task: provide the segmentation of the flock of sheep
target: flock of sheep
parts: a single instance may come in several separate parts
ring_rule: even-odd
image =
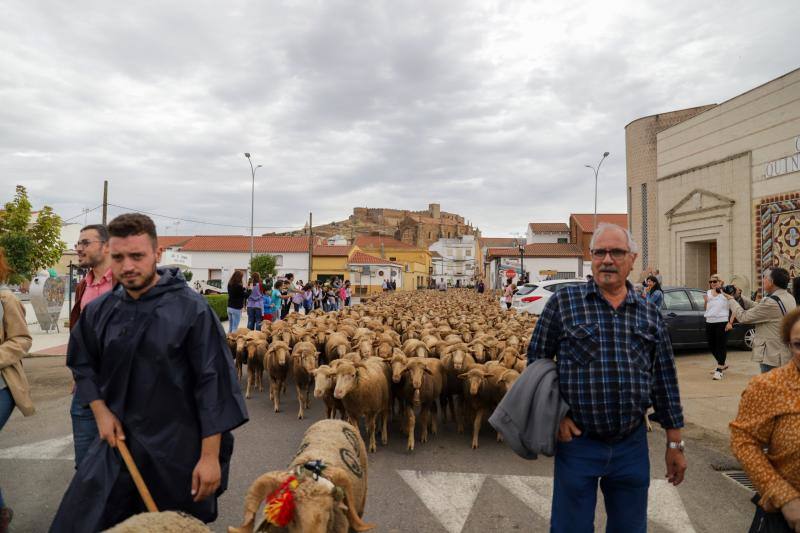
[[[429,432],[436,435],[440,410],[444,421],[455,421],[460,434],[468,424],[472,426],[472,447],[476,449],[481,425],[524,369],[526,362],[525,352],[536,321],[535,317],[501,309],[495,297],[464,290],[387,293],[372,301],[329,313],[291,314],[284,320],[263,323],[261,331],[241,329],[227,335],[240,379],[246,379],[245,390],[247,399],[256,391],[264,391],[264,372],[269,381],[269,398],[278,413],[289,377],[294,381],[299,407],[298,418],[303,419],[313,397],[324,401],[326,418],[340,417],[356,425],[364,417],[369,440],[368,451],[376,452],[376,432],[380,424],[382,444],[387,445],[390,421],[397,420],[407,437],[407,449],[413,451],[418,418],[421,443],[427,442]]]

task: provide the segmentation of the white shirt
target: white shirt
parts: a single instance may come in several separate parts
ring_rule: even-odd
[[[706,318],[706,322],[711,323],[727,322],[729,318],[729,308],[725,296],[721,293],[717,294],[715,290],[707,291],[708,302],[704,317]]]

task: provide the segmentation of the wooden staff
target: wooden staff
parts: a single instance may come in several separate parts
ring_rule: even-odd
[[[117,447],[121,454],[129,472],[133,479],[137,489],[146,507],[149,512],[158,512],[157,507],[139,471],[124,441],[120,439],[117,439]]]

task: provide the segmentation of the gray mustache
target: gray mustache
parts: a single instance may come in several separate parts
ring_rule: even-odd
[[[600,271],[601,272],[618,273],[618,269],[613,267],[608,267],[602,268],[601,266]]]

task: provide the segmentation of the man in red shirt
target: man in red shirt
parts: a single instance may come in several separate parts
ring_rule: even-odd
[[[77,287],[76,292],[76,299],[70,314],[70,329],[74,327],[86,305],[91,301],[110,291],[114,287],[108,241],[109,237],[106,226],[98,224],[85,226],[80,233],[78,241],[75,246],[78,256],[79,266],[88,270],[87,274]],[[76,469],[83,458],[93,440],[98,437],[97,425],[91,410],[88,405],[81,405],[74,394],[70,410],[72,422]]]

